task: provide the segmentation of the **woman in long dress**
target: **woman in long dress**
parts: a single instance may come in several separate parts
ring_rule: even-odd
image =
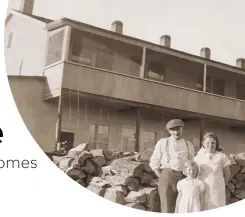
[[[203,139],[203,150],[197,154],[194,160],[199,166],[200,170],[199,179],[203,180],[206,184],[205,195],[204,210],[208,210],[224,206],[226,205],[226,201],[225,186],[229,179],[230,175],[230,162],[228,157],[223,153],[219,151],[219,142],[217,136],[213,133],[207,133]]]

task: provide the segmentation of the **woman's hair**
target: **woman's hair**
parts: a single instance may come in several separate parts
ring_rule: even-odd
[[[194,161],[193,160],[189,160],[185,162],[184,168],[183,172],[185,176],[186,174],[186,169],[190,167],[195,168],[196,168],[197,172],[196,177],[197,177],[200,171],[199,168],[198,164]]]
[[[203,140],[204,142],[206,138],[213,138],[216,142],[216,150],[217,152],[220,148],[219,145],[219,141],[217,135],[215,133],[211,132],[207,133],[206,133],[203,138]]]
[[[217,150],[219,152],[223,152],[223,150],[220,146]]]

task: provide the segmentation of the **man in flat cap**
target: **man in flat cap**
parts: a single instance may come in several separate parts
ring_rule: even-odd
[[[155,147],[152,155],[150,161],[150,166],[155,173],[159,177],[158,188],[159,194],[161,202],[161,213],[174,213],[176,200],[177,196],[177,182],[185,177],[182,172],[185,162],[194,158],[194,146],[190,142],[182,138],[183,132],[184,122],[179,119],[173,119],[167,123],[166,128],[171,136],[169,137],[160,139],[157,143]]]

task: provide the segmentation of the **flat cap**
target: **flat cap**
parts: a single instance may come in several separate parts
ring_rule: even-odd
[[[169,129],[177,127],[183,127],[184,126],[184,122],[182,120],[178,119],[173,119],[169,121],[166,125],[166,129]]]

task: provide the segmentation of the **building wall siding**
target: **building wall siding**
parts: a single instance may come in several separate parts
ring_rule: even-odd
[[[129,77],[124,75],[112,73],[104,70],[100,70],[95,68],[87,67],[69,63],[65,63],[63,77],[63,88],[77,90],[88,93],[135,102],[164,107],[172,109],[176,109],[199,114],[203,114],[218,117],[243,121],[245,120],[245,102],[232,99],[216,95],[201,92],[179,87],[136,78]],[[220,104],[220,108],[216,106]]]
[[[57,115],[57,107],[55,103],[47,102],[42,101],[42,96],[44,85],[44,80],[40,78],[30,78],[10,76],[9,81],[10,86],[16,105],[23,120],[27,128],[41,148],[46,151],[52,151],[54,147],[55,143],[55,126]]]
[[[43,74],[43,71],[45,62],[47,39],[47,32],[42,25],[38,24],[39,21],[32,20],[32,21],[26,18],[14,15],[8,22],[5,28],[5,54],[6,70],[8,75],[24,75],[39,76]],[[14,31],[13,32],[12,45],[10,49],[7,49],[8,37],[10,32]]]
[[[9,76],[9,80],[14,99],[21,115],[28,129],[34,138],[44,151],[52,151],[55,143],[55,127],[57,116],[57,100],[42,101],[41,96],[44,86],[44,81],[39,79],[21,78]],[[110,126],[110,135],[109,150],[121,150],[122,134],[122,127],[135,128],[135,112],[116,112],[111,107],[106,108],[103,106],[93,105],[90,103],[79,98],[79,107],[77,95],[70,98],[66,96],[63,109],[62,129],[75,132],[75,146],[81,143],[89,141],[89,124],[95,124],[106,125]],[[244,131],[232,131],[227,124],[209,123],[205,125],[205,132],[214,131],[220,139],[221,146],[225,153],[239,153],[245,151],[245,135]],[[168,136],[165,126],[169,118],[165,117],[162,121],[145,119],[141,123],[141,129],[158,133],[158,139],[165,136]],[[184,137],[196,145],[199,146],[200,125],[199,120],[186,122],[184,129]]]

